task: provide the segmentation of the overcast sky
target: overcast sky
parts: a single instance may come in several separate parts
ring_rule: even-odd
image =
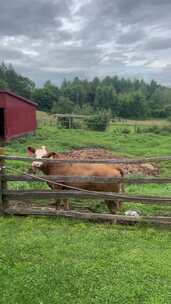
[[[103,77],[107,75],[117,75],[125,77],[138,78],[143,78],[146,80],[154,79],[166,85],[171,86],[171,0],[58,0],[0,0],[0,61],[7,63],[12,63],[17,71],[31,78],[39,85],[49,79],[58,85],[64,78],[71,79],[76,76],[91,79],[95,76]]]

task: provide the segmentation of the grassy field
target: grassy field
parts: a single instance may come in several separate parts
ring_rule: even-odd
[[[84,223],[79,221],[55,219],[16,218],[0,218],[0,304],[18,304],[23,303],[34,304],[97,303],[164,304],[171,304],[171,234],[170,230],[146,226],[139,226],[133,227]],[[136,133],[133,127],[128,135],[115,126],[111,126],[109,130],[103,133],[80,130],[73,130],[57,129],[51,126],[39,128],[35,137],[30,136],[13,141],[5,147],[7,154],[26,155],[26,147],[30,145],[37,147],[45,145],[54,151],[65,151],[82,147],[98,147],[113,151],[115,155],[131,156],[149,156],[170,155],[171,147],[170,134]],[[131,193],[171,195],[171,185],[166,185],[134,185],[126,187],[125,191]],[[171,214],[171,207],[144,206],[140,204],[125,204],[121,214],[127,209],[139,210],[144,214]],[[161,163],[161,176],[171,176],[171,163]],[[10,187],[24,188],[28,187],[35,188],[44,185],[26,184],[22,183],[18,184],[11,183]],[[13,167],[24,170],[22,163],[14,162]],[[95,210],[101,211],[99,204],[95,202]]]
[[[136,157],[134,156],[142,157],[151,156],[170,155],[171,147],[170,138],[170,134],[164,134],[142,133],[138,134],[132,129],[129,134],[122,133],[122,128],[111,126],[107,132],[95,132],[84,130],[78,130],[58,129],[48,125],[38,129],[37,134],[35,137],[30,136],[13,141],[7,146],[6,151],[9,154],[26,155],[26,148],[31,145],[35,147],[40,147],[41,145],[45,145],[52,151],[67,151],[72,149],[87,148],[87,147],[102,148],[111,151],[116,155],[120,155],[130,157]],[[171,196],[171,184],[160,185],[156,185],[138,185],[125,186],[125,192],[131,193]],[[128,209],[132,208],[143,213],[144,215],[149,214],[171,214],[171,207],[163,207],[155,205],[148,206],[140,204],[125,204],[121,213]],[[37,183],[31,184],[23,183],[11,183],[11,187],[17,187],[17,189],[32,188],[32,189],[45,187],[45,185]],[[164,162],[160,164],[162,176],[170,176],[171,172],[171,162]],[[98,208],[99,212],[105,210],[97,204],[97,208],[94,203],[90,202],[90,204],[94,210]],[[15,162],[15,167],[22,170],[27,167],[23,167],[23,163]]]
[[[99,303],[157,304],[171,304],[171,273],[170,269],[171,257],[171,232],[152,228],[124,227],[101,225],[96,225],[64,220],[38,219],[27,218],[23,219],[10,218],[10,219],[0,219],[0,281],[1,304],[27,304],[48,303],[52,304]]]

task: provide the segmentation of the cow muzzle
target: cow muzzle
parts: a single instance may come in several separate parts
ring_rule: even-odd
[[[39,161],[34,161],[32,164],[32,168],[38,168],[39,169],[43,164],[43,162]]]

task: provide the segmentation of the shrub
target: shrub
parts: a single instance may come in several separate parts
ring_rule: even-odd
[[[132,131],[128,128],[123,128],[121,132],[124,134],[130,134],[131,132]]]
[[[105,131],[109,124],[110,119],[110,115],[108,113],[104,112],[100,113],[86,119],[87,128],[90,130],[101,131]]]
[[[149,126],[151,127],[142,128],[138,128],[136,129],[136,133],[146,133],[159,134],[166,135],[164,134],[168,135],[166,134],[171,133],[171,126],[162,126],[164,127],[156,126]]]
[[[140,134],[145,132],[145,129],[143,127],[137,126],[135,130],[135,133]]]
[[[147,134],[148,133],[160,134],[161,130],[162,129],[158,126],[152,126],[146,129]]]
[[[72,128],[77,129],[85,129],[85,122],[81,119],[73,119],[72,126]]]

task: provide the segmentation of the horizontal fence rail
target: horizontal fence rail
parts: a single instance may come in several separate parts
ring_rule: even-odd
[[[169,161],[171,160],[171,156],[157,157],[150,157],[139,159],[138,158],[134,159],[123,158],[121,159],[77,159],[79,160],[73,159],[55,159],[37,158],[27,157],[11,156],[1,155],[0,158],[0,160],[10,160],[27,161],[31,161],[29,162],[36,161],[45,161],[51,163],[83,163],[110,164],[139,164],[149,162]]]
[[[56,118],[91,118],[95,116],[93,115],[86,115],[72,114],[54,114],[52,115]]]
[[[0,180],[9,181],[14,181],[35,182],[41,182],[54,181],[62,183],[71,183],[75,182],[78,183],[83,182],[100,183],[104,184],[105,183],[107,184],[112,183],[110,184],[116,183],[137,184],[167,184],[171,183],[171,178],[155,178],[151,177],[143,178],[139,178],[125,177],[121,178],[113,176],[114,177],[108,177],[102,176],[104,177],[94,176],[71,176],[51,175],[40,175],[39,177],[44,179],[46,180],[39,180],[36,176],[30,175],[32,176],[22,175],[1,175],[0,173]]]
[[[73,190],[75,191],[67,190],[56,191],[46,190],[40,190],[42,191],[34,190],[6,190],[8,191],[3,191],[3,197],[8,200],[17,200],[19,201],[25,199],[39,199],[66,198],[77,198],[86,199],[88,198],[93,199],[116,200],[121,200],[127,202],[133,202],[147,204],[156,204],[171,205],[171,197],[148,196],[138,195],[133,195],[111,192],[107,192],[85,191],[81,191]]]
[[[106,214],[92,213],[73,211],[56,210],[55,212],[52,210],[47,210],[25,209],[18,209],[18,210],[7,208],[5,212],[6,214],[11,215],[25,215],[46,216],[50,216],[72,218],[82,220],[86,220],[94,222],[106,222],[122,224],[123,223],[144,223],[161,225],[168,226],[170,227],[171,223],[171,217],[167,217],[157,216],[156,217],[150,216],[142,216],[138,217],[118,215]]]

